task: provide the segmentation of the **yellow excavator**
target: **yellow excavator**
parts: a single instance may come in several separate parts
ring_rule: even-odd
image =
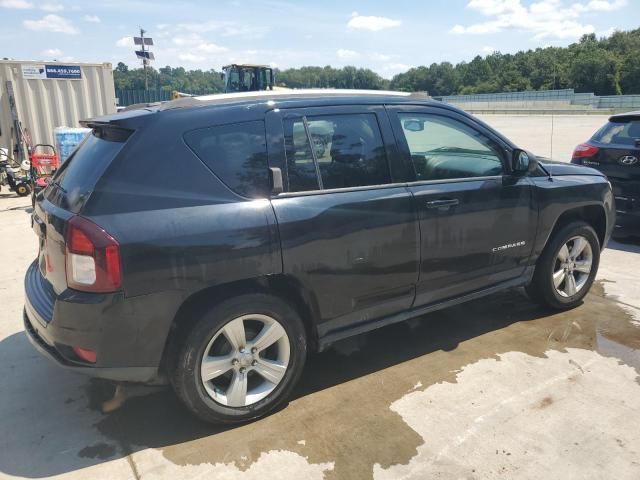
[[[224,93],[255,91],[282,90],[289,90],[285,87],[281,87],[275,86],[275,77],[273,68],[267,65],[247,64],[231,64],[222,67],[221,79],[224,81]],[[176,91],[172,91],[171,98],[173,100],[180,98],[193,96],[193,95]]]
[[[275,85],[275,78],[273,69],[269,66],[265,65],[249,64],[231,64],[222,67],[223,72],[221,76],[224,83],[225,93],[253,91],[261,91],[278,89]]]

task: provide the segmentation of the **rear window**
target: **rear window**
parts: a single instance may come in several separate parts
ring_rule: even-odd
[[[640,144],[640,119],[638,120],[626,120],[609,122],[603,127],[593,136],[593,140],[603,144],[610,144],[630,146],[634,147]]]
[[[269,186],[267,155],[264,121],[253,121],[206,128],[187,132],[184,136],[186,143],[214,174],[232,190],[242,196],[250,198],[257,198],[268,197]]]
[[[53,179],[54,186],[50,191],[47,198],[62,207],[76,213],[78,212],[104,172],[123,146],[130,133],[129,131],[100,129],[94,131],[86,137],[70,157],[62,166]]]

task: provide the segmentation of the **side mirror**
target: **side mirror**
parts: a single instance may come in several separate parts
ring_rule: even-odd
[[[278,195],[284,191],[283,185],[283,181],[282,172],[280,168],[274,167],[270,167],[269,170],[270,183],[271,187],[271,191],[273,195]]]
[[[514,174],[518,174],[522,175],[532,173],[537,169],[538,163],[535,157],[530,153],[523,150],[517,149],[513,151],[512,160],[512,170]]]

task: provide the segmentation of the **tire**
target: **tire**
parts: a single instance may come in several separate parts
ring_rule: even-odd
[[[189,410],[202,420],[209,423],[233,423],[244,422],[266,415],[285,402],[302,373],[307,353],[307,342],[304,325],[296,311],[281,300],[265,294],[252,294],[241,296],[225,301],[206,311],[187,327],[179,328],[170,346],[168,361],[169,378],[175,392]],[[244,342],[238,334],[241,325],[245,333]],[[204,373],[213,375],[210,381],[203,380]],[[254,344],[261,349],[254,353],[251,348]],[[245,387],[244,403],[241,395],[243,383]],[[274,344],[265,338],[272,339],[279,338]],[[240,346],[245,346],[244,353],[240,353]],[[259,372],[269,375],[270,381]],[[268,332],[269,336],[259,336]]]
[[[531,284],[526,287],[527,292],[532,299],[545,306],[560,310],[570,309],[578,306],[590,289],[597,273],[600,256],[600,244],[597,236],[593,228],[585,222],[577,221],[569,224],[557,231],[549,241],[537,262]],[[572,253],[575,248],[581,251],[575,259]],[[586,266],[590,260],[590,267],[587,274]]]
[[[28,195],[31,193],[31,189],[29,185],[24,183],[18,183],[15,190],[18,196],[23,197]]]

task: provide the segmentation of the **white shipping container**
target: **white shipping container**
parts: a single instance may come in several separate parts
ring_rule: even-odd
[[[15,145],[15,136],[7,88],[7,80],[12,83],[18,115],[23,127],[29,131],[34,145],[40,143],[54,145],[54,128],[59,127],[81,127],[78,121],[117,112],[112,67],[111,63],[95,64],[0,60],[0,148],[8,148],[12,156]]]

